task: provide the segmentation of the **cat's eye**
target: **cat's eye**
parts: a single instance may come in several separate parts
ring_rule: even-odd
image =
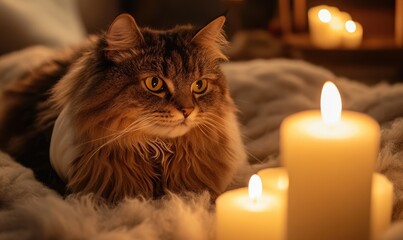
[[[159,78],[154,76],[155,77],[147,77],[145,81],[145,86],[146,84],[147,89],[155,93],[159,93],[165,90],[165,85],[163,81]]]
[[[193,92],[197,94],[201,94],[205,92],[207,89],[208,84],[207,80],[203,79],[196,81],[192,84],[192,86],[191,87]]]

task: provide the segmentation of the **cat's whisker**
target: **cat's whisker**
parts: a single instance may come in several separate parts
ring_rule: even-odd
[[[221,136],[225,136],[227,140],[228,139],[235,140],[233,136],[231,135],[226,134],[226,131],[224,130],[227,126],[223,123],[220,121],[218,121],[211,117],[212,118],[206,118],[204,122],[204,124],[208,124],[210,127],[209,126],[210,131],[217,131],[219,132]],[[224,118],[220,117],[219,118],[224,121]]]
[[[215,121],[211,119],[207,119],[209,120],[205,120],[204,123],[207,126],[209,126],[210,130],[219,132],[221,136],[222,135],[225,135],[225,131],[223,130],[225,127],[224,125],[219,122]]]
[[[143,123],[148,123],[150,119],[146,118],[145,119],[141,119],[141,121],[136,121],[131,124],[123,130],[116,136],[100,146],[92,153],[88,159],[88,160],[92,159],[95,155],[97,153],[103,148],[112,143],[123,137],[126,134],[139,130],[143,129],[150,126],[150,124],[141,126],[142,127],[137,126]],[[136,127],[138,128],[135,128]]]
[[[207,128],[209,132],[212,131],[220,131],[222,130],[218,128],[215,126],[222,124],[220,125],[224,125],[219,122],[213,122],[205,121],[204,124],[200,125],[201,126]],[[264,160],[257,157],[245,148],[245,152],[247,153],[248,159],[252,159],[256,162],[258,163],[262,163],[266,162]],[[199,128],[203,133],[206,137],[210,137],[210,135],[206,134],[199,126]],[[209,118],[210,121],[214,121],[213,119]],[[225,135],[227,137],[231,138],[231,136]],[[221,137],[221,133],[217,136]],[[223,131],[222,131],[223,133],[225,132]]]
[[[264,160],[261,159],[257,157],[245,147],[245,151],[247,154],[249,160],[249,156],[250,157],[258,163],[264,163]]]
[[[212,120],[216,122],[222,126],[223,127],[227,126],[224,123],[228,121],[228,120],[219,115],[215,114],[213,114],[207,113],[209,114],[205,114],[209,117],[206,119],[211,120]]]
[[[219,129],[222,127],[226,127],[225,126],[221,121],[217,121],[217,120],[213,118],[217,118],[224,121],[225,119],[222,117],[217,115],[209,114],[209,118],[207,118],[205,122],[214,126],[219,126],[221,127],[219,128],[214,129],[220,131],[222,129]],[[245,150],[248,156],[252,159],[259,163],[263,163],[265,161],[257,157],[245,148]],[[244,137],[244,134],[240,134]],[[245,138],[247,138],[246,136]]]
[[[114,138],[114,137],[119,135],[123,133],[121,131],[108,135],[102,137],[87,141],[83,142],[77,146],[82,146],[88,144],[100,141],[105,139]]]
[[[252,156],[254,160],[256,160],[260,162],[264,162],[264,159],[261,159],[255,156],[245,147],[245,151],[249,154],[248,155]],[[251,141],[255,139],[249,137],[244,133],[242,133],[240,134],[242,139],[248,140]],[[268,155],[271,155],[275,153],[276,152],[272,152]]]
[[[228,127],[228,125],[226,124],[228,121],[228,119],[226,119],[221,116],[217,115],[209,114],[209,118],[206,120],[212,123],[214,125],[216,125],[220,127],[220,129],[224,129]]]
[[[105,139],[113,137],[120,134],[128,128],[137,123],[137,121],[134,121],[125,128],[126,129],[120,130],[112,129],[108,128],[105,126],[99,126],[99,124],[96,125],[98,126],[108,130],[109,131],[116,131],[116,132],[109,135],[104,136],[99,138],[84,142],[79,145],[80,146],[90,143],[91,143]]]
[[[206,132],[211,132],[217,130],[212,128],[206,125],[201,124],[197,126],[199,127],[199,128],[202,133],[207,138],[211,141],[216,144],[220,144],[219,139],[221,139],[226,140],[225,135],[219,134],[217,135],[218,139],[216,138],[211,138],[211,134],[210,134]]]
[[[208,132],[215,132],[218,130],[213,127],[212,127],[207,124],[200,124],[199,126],[203,128]],[[211,138],[211,134],[205,134],[207,138],[208,138],[216,143],[219,143],[217,139],[213,138]],[[223,138],[225,137],[221,134],[219,134],[215,135],[219,138],[225,139]],[[218,131],[220,131],[219,129]]]
[[[225,129],[225,125],[220,123],[216,121],[211,120],[207,120],[209,121],[206,121],[206,125],[207,124],[218,131],[222,134],[223,133],[224,133],[226,132],[222,129]]]
[[[203,130],[204,125],[198,124],[197,127],[204,136],[208,138],[210,136],[205,132],[204,128]]]
[[[91,143],[99,141],[104,139],[113,138],[120,135],[125,133],[125,132],[129,133],[134,131],[137,129],[130,129],[133,127],[144,122],[146,122],[150,120],[152,118],[147,118],[145,119],[141,119],[141,121],[138,120],[134,121],[131,123],[126,127],[122,130],[115,130],[113,131],[118,131],[114,133],[109,135],[104,136],[99,138],[84,142],[79,145],[80,146]],[[139,128],[138,130],[140,130]]]

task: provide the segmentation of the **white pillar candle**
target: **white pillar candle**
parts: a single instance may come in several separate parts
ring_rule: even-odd
[[[219,196],[216,201],[216,240],[242,240],[246,239],[263,240],[269,239],[274,240],[284,239],[285,230],[284,211],[284,205],[278,196],[262,189],[262,184],[260,179],[256,174],[252,177],[248,188],[242,188],[226,192]]]
[[[343,38],[343,46],[347,48],[356,48],[360,46],[362,41],[363,34],[363,30],[362,25],[357,22],[351,21],[353,20],[349,20],[344,23]]]
[[[321,5],[309,9],[308,14],[309,27],[310,31],[310,36],[312,44],[317,47],[326,49],[339,47],[341,45],[343,25],[340,23],[339,12],[337,8],[325,5]]]
[[[393,199],[393,186],[391,182],[383,175],[378,173],[374,173],[373,176],[372,192],[371,213],[371,240],[380,240],[385,232],[390,226],[391,222],[392,211]]]
[[[374,165],[379,150],[380,128],[376,121],[364,114],[348,111],[341,112],[341,99],[336,87],[330,83],[326,83],[322,92],[321,107],[322,112],[313,110],[301,112],[287,117],[283,122],[280,129],[280,143],[281,157],[289,176],[289,185],[287,217],[287,236],[289,240],[302,239],[317,240],[315,239],[342,240],[370,239],[370,207],[372,176]]]
[[[393,203],[393,185],[384,175],[377,173],[373,173],[372,177],[371,204],[371,240],[380,240],[391,224],[391,220]],[[288,181],[288,176],[286,168],[280,167],[275,168],[269,168],[261,170],[258,173],[262,181],[262,188],[278,194],[284,204],[287,205]]]

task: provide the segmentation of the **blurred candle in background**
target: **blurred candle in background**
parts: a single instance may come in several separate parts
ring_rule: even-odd
[[[310,38],[313,45],[317,47],[326,49],[333,48],[340,46],[342,39],[342,33],[343,27],[341,21],[337,16],[339,15],[339,9],[325,5],[321,5],[309,9],[308,13],[308,17],[310,33]]]
[[[343,46],[347,48],[356,48],[360,46],[362,41],[363,31],[362,25],[357,22],[351,21],[353,20],[349,20],[344,23],[343,42]]]
[[[362,41],[363,33],[362,25],[356,22],[352,21],[351,15],[346,12],[340,12],[338,8],[325,5],[309,8],[308,15],[311,41],[314,46],[320,48],[329,49],[341,47],[352,48],[356,48],[360,46]]]

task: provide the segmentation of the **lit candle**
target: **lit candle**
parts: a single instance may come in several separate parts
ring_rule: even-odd
[[[329,49],[330,48],[335,48],[341,45],[342,38],[342,34],[343,26],[339,17],[338,17],[340,12],[337,8],[324,5],[309,8],[308,15],[310,33],[310,37],[313,44],[316,47]]]
[[[251,177],[248,188],[242,188],[226,192],[219,196],[216,201],[216,239],[219,240],[242,240],[247,239],[262,240],[273,239],[271,240],[284,239],[285,227],[284,216],[284,205],[275,194],[271,194],[265,190],[262,190],[262,183],[259,176],[255,175]]]
[[[374,173],[373,176],[372,194],[371,211],[371,240],[377,240],[381,239],[386,230],[390,227],[391,222],[393,199],[393,186],[391,182],[383,175],[378,173]]]
[[[363,31],[362,25],[358,23],[351,20],[347,20],[344,25],[343,38],[343,46],[347,48],[356,48],[360,46],[362,41]]]
[[[267,191],[276,196],[283,205],[284,206],[283,211],[284,221],[283,219],[285,225],[286,221],[287,212],[288,187],[288,176],[286,168],[282,167],[278,167],[274,168],[269,168],[258,171],[258,175],[262,180],[262,186],[265,191]]]
[[[262,179],[262,183],[263,189],[269,191],[274,194],[277,194],[281,200],[286,205],[288,189],[288,176],[286,168],[282,167],[278,167],[276,168],[269,168],[261,170],[258,172],[258,176]]]
[[[343,26],[345,22],[349,20],[352,20],[352,18],[350,14],[346,12],[343,11],[338,14],[338,15],[341,20],[343,24]]]
[[[371,240],[378,240],[382,238],[382,236],[390,226],[392,213],[393,199],[393,185],[384,175],[377,173],[373,173],[371,195]],[[288,176],[286,168],[280,167],[275,168],[269,168],[258,171],[258,174],[262,180],[263,189],[271,190],[273,193],[277,193],[282,202],[287,206],[288,180]]]
[[[348,111],[341,112],[341,99],[338,91],[334,84],[327,82],[323,88],[321,100],[321,108],[322,112],[313,110],[297,113],[286,118],[283,122],[280,129],[280,148],[282,161],[287,169],[289,177],[287,228],[288,240],[307,239],[313,240],[320,239],[369,239],[371,186],[372,175],[379,148],[380,128],[376,121],[364,114]]]
[[[340,47],[343,44],[345,40],[344,38],[346,34],[345,28],[345,24],[347,21],[351,21],[351,15],[345,12],[336,12],[332,14],[332,19],[329,24],[329,25],[333,32],[333,34],[336,34],[339,38],[338,46],[336,47]],[[347,36],[348,39],[352,38],[350,37],[352,36]],[[349,41],[351,40],[346,40]]]

